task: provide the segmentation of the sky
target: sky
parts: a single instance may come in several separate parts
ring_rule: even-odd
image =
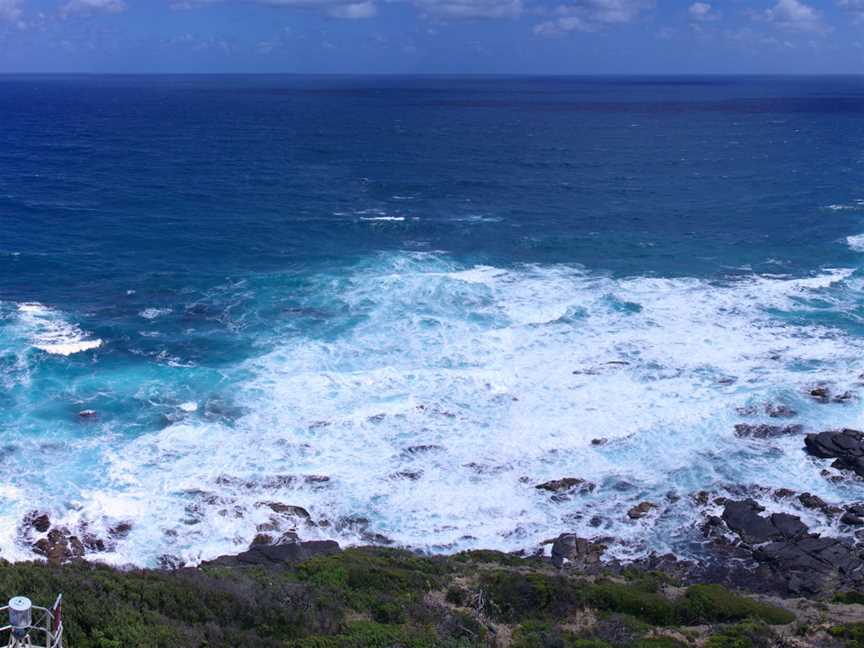
[[[439,74],[462,73],[497,74],[853,74],[864,72],[864,0],[719,0],[709,1],[649,0],[0,0],[0,73],[296,73]]]

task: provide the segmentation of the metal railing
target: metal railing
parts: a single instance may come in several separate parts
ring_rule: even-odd
[[[8,637],[6,648],[22,648],[26,647],[39,648],[63,648],[62,599],[62,593],[57,598],[52,609],[32,605],[32,610],[34,619],[31,625],[25,629],[15,628],[11,625],[0,627],[0,637]],[[9,605],[0,607],[0,614],[8,613]]]

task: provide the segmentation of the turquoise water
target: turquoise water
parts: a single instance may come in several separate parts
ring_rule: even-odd
[[[862,425],[860,402],[820,405],[806,392],[823,381],[837,393],[860,390],[864,243],[864,81],[856,78],[617,78],[7,77],[0,79],[0,451],[6,476],[0,488],[0,556],[17,560],[31,555],[17,528],[27,510],[47,510],[54,520],[100,533],[127,520],[133,529],[97,559],[151,565],[168,553],[192,562],[245,548],[271,514],[264,501],[304,506],[321,525],[298,528],[300,535],[361,542],[378,533],[399,544],[438,552],[478,547],[528,549],[563,531],[618,537],[613,552],[630,557],[652,550],[698,551],[691,491],[752,484],[806,490],[835,501],[859,498],[860,486],[823,479],[822,464],[803,455],[799,436],[760,442],[736,439],[733,425],[771,419],[741,416],[741,407],[786,403],[808,429]],[[590,479],[599,485],[592,493],[556,503],[532,486],[567,475]],[[658,511],[637,523],[625,511],[644,498],[660,503]]]

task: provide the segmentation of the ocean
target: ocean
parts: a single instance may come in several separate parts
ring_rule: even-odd
[[[804,455],[801,434],[742,440],[734,425],[768,423],[781,405],[807,431],[862,426],[864,300],[864,77],[602,77],[0,76],[0,554],[10,561],[34,557],[21,525],[30,511],[43,511],[67,530],[114,538],[91,558],[114,564],[156,565],[167,555],[191,564],[244,549],[273,519],[272,503],[304,507],[312,520],[295,526],[300,538],[387,543],[441,554],[476,548],[530,551],[564,531],[608,540],[611,554],[626,559],[663,551],[698,556],[702,541],[693,493],[786,488],[839,502],[860,499],[860,483],[825,478],[827,462]],[[558,497],[535,486],[561,478],[584,478],[595,487]],[[826,536],[850,533],[801,508],[807,525]],[[847,397],[823,404],[808,393],[820,384]],[[626,512],[642,500],[657,506],[635,521]]]

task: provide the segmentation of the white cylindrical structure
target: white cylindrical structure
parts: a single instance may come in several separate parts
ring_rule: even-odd
[[[32,604],[29,598],[21,596],[10,599],[8,606],[10,623],[14,635],[20,637],[26,635],[32,623]]]

